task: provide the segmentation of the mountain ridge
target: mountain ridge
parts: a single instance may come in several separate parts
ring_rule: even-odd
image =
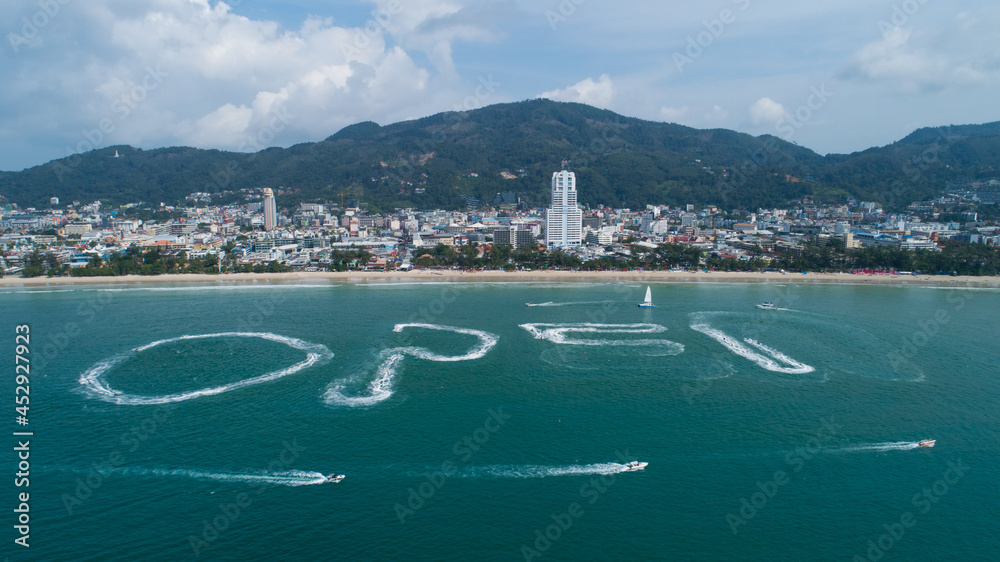
[[[995,176],[1000,156],[1000,123],[921,128],[889,145],[848,154],[823,155],[772,135],[755,136],[726,129],[700,129],[633,118],[582,104],[538,99],[494,105],[462,112],[447,112],[382,126],[368,120],[347,126],[322,140],[248,154],[177,146],[147,150],[118,145],[67,157],[18,172],[0,172],[0,195],[23,206],[45,206],[52,195],[64,200],[106,200],[110,202],[176,203],[192,192],[214,193],[252,187],[286,187],[283,205],[304,201],[361,202],[377,210],[405,207],[463,209],[472,199],[490,203],[497,192],[513,192],[535,206],[547,204],[548,178],[568,160],[568,167],[577,173],[581,204],[641,208],[646,204],[714,204],[728,208],[779,206],[804,195],[833,200],[851,197],[897,206],[936,195],[951,180]]]

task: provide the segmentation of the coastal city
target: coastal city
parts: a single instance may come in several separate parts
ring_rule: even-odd
[[[368,213],[365,208],[334,203],[302,203],[292,208],[280,206],[284,188],[245,188],[217,193],[190,193],[183,205],[133,203],[117,206],[51,198],[49,208],[24,208],[0,201],[0,244],[4,248],[0,269],[5,276],[111,275],[132,274],[367,270],[376,271],[437,267],[513,269],[540,268],[622,269],[635,267],[740,270],[758,270],[798,259],[809,246],[846,250],[868,248],[913,252],[940,252],[948,243],[1000,249],[1000,226],[980,213],[981,206],[994,209],[1000,181],[993,180],[950,190],[934,200],[913,202],[902,212],[889,212],[878,203],[849,199],[841,204],[817,204],[809,197],[789,202],[788,208],[745,211],[710,206],[647,205],[644,210],[578,206],[575,174],[564,170],[553,174],[550,208],[528,208],[516,193],[499,193],[487,205],[474,201],[464,211],[401,209],[385,214]],[[113,268],[116,258],[136,256],[134,269]],[[900,273],[896,268],[872,262],[861,270]],[[238,203],[212,204],[223,197]]]
[[[628,2],[472,0],[155,0],[12,0],[3,11],[5,88],[0,93],[0,312],[8,366],[7,561],[182,561],[694,561],[850,560],[854,562],[999,560],[1000,439],[997,335],[1000,331],[1000,4],[994,0]]]

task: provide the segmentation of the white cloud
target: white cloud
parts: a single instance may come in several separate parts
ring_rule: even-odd
[[[998,23],[996,15],[989,17],[989,12],[977,15],[984,16],[983,21],[964,11],[941,28],[916,33],[909,27],[884,28],[883,39],[865,45],[855,52],[842,74],[845,78],[868,82],[885,84],[894,90],[907,93],[935,92],[956,87],[978,86],[987,83],[991,74],[996,76],[1000,58],[1000,52],[994,48],[983,48],[982,42],[996,43],[988,38]]]
[[[10,74],[24,76],[0,93],[0,106],[15,107],[16,100],[42,100],[28,111],[0,110],[0,115],[10,126],[39,131],[39,121],[57,115],[52,126],[64,129],[57,147],[71,147],[50,156],[123,142],[148,147],[182,145],[243,151],[324,138],[347,125],[368,119],[384,123],[419,117],[450,108],[476,87],[453,75],[452,46],[453,41],[488,41],[499,36],[490,30],[491,19],[479,17],[493,9],[498,19],[510,5],[493,2],[490,9],[456,0],[444,2],[374,0],[373,18],[355,27],[338,24],[331,18],[307,17],[298,28],[288,29],[278,23],[244,17],[222,2],[203,0],[152,0],[144,5],[118,0],[95,0],[66,9],[57,22],[66,32],[58,34],[54,24],[41,32],[36,43],[23,46],[17,58],[4,60]],[[92,131],[109,118],[113,125],[111,133],[85,137],[79,131]],[[424,50],[432,68],[423,67],[410,53]],[[280,114],[288,121],[274,127],[274,116]],[[161,78],[150,82],[150,68]],[[246,142],[262,136],[267,142]]]
[[[125,143],[147,148],[184,144],[207,148],[236,149],[319,140],[357,121],[370,120],[385,124],[444,111],[538,96],[592,104],[635,117],[679,122],[692,127],[741,127],[751,133],[772,129],[780,115],[807,102],[809,86],[824,83],[837,92],[837,99],[795,134],[804,145],[823,151],[853,151],[893,141],[919,126],[998,120],[995,100],[1000,94],[1000,54],[995,31],[1000,22],[1000,8],[995,0],[964,0],[959,3],[927,2],[905,19],[889,5],[860,0],[825,3],[727,3],[737,18],[682,75],[670,71],[669,51],[683,47],[719,15],[719,8],[696,3],[566,2],[566,18],[554,33],[545,15],[559,3],[522,0],[347,0],[339,2],[261,0],[226,3],[219,0],[92,0],[64,3],[46,25],[26,30],[25,18],[47,18],[36,0],[10,0],[0,12],[0,28],[4,33],[0,64],[5,79],[0,97],[0,170],[34,165],[79,149],[106,118],[112,120],[113,131],[98,139],[102,146]],[[155,89],[141,90],[150,67],[169,74]],[[293,117],[275,129],[270,124],[277,114]],[[32,38],[13,43],[10,34],[30,33]],[[789,105],[757,101],[764,93]],[[262,140],[247,147],[247,137]]]
[[[703,117],[707,124],[718,124],[727,120],[729,116],[729,113],[719,105],[714,105],[712,109],[705,113]]]
[[[665,121],[678,123],[683,120],[689,113],[690,109],[687,105],[679,108],[669,107],[662,107],[660,111],[662,117]]]
[[[786,109],[779,103],[768,97],[764,97],[755,102],[749,109],[751,122],[755,125],[770,124],[775,124],[785,117],[787,113]]]
[[[456,41],[477,42],[497,41],[503,36],[493,29],[492,23],[509,17],[517,11],[516,5],[508,2],[471,2],[467,0],[367,0],[376,5],[374,21],[379,26],[383,26],[404,48],[419,50],[426,54],[439,72],[450,78],[454,78],[453,45]]]
[[[238,107],[227,103],[213,112],[198,119],[196,126],[190,135],[195,144],[202,146],[231,146],[239,143],[242,135],[246,132],[254,115],[254,110],[244,105]]]
[[[596,82],[589,77],[567,88],[543,92],[539,97],[551,99],[556,101],[577,102],[607,109],[613,102],[615,95],[615,87],[608,74],[602,74]]]

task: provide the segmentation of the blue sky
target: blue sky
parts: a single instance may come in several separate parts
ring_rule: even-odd
[[[753,134],[773,134],[820,152],[851,152],[894,142],[918,127],[1000,121],[1000,45],[995,38],[1000,6],[984,0],[846,0],[813,4],[788,0],[715,0],[703,2],[617,0],[478,0],[235,1],[226,3],[204,0],[18,0],[7,3],[0,17],[0,73],[0,170],[18,170],[91,148],[123,144],[147,148],[180,145],[245,151],[319,140],[354,122],[370,120],[385,124],[446,111],[539,97],[587,103],[631,116],[704,128],[729,128]]]

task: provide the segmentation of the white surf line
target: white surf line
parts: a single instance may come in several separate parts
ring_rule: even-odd
[[[334,356],[326,346],[271,333],[225,332],[212,334],[187,335],[157,341],[136,348],[126,353],[100,361],[80,376],[79,382],[90,396],[109,402],[124,405],[152,405],[184,401],[204,396],[216,395],[245,387],[272,381],[291,375],[314,365],[325,363]],[[160,345],[182,341],[225,337],[259,338],[284,344],[307,352],[306,359],[289,367],[251,378],[224,385],[186,392],[159,396],[145,396],[122,393],[112,388],[104,377],[106,373],[121,362],[137,354]]]
[[[42,294],[73,292],[166,292],[229,291],[252,290],[257,291],[275,289],[328,289],[340,286],[333,284],[297,284],[263,283],[229,282],[235,284],[227,285],[191,285],[164,287],[152,286],[118,287],[78,287],[62,289],[44,289],[28,288],[18,291],[0,291],[0,293]]]
[[[671,349],[671,354],[677,355],[685,350],[683,345],[669,340],[661,339],[640,339],[634,340],[612,339],[572,339],[567,336],[573,333],[596,334],[653,334],[667,331],[666,327],[656,324],[639,323],[629,324],[566,323],[562,324],[537,323],[526,323],[519,326],[532,334],[535,339],[546,340],[556,344],[565,345],[594,346],[632,346],[636,347],[653,346],[665,346]]]
[[[161,469],[127,468],[123,470],[123,474],[136,474],[166,477],[183,477],[200,480],[231,482],[258,483],[296,487],[305,485],[326,484],[326,475],[313,471],[279,471],[267,473],[219,473],[182,469]]]
[[[611,475],[630,471],[628,466],[618,463],[596,463],[585,465],[547,466],[539,465],[523,465],[519,466],[505,465],[471,467],[459,472],[456,476],[468,478],[512,478],[521,479],[586,475]]]
[[[434,362],[452,362],[476,360],[486,355],[498,343],[498,337],[485,331],[432,324],[407,323],[394,325],[393,332],[399,333],[408,328],[435,330],[475,336],[480,342],[463,355],[455,356],[440,355],[426,348],[413,346],[392,348],[385,350],[380,354],[382,358],[375,377],[367,386],[364,395],[352,396],[344,392],[351,378],[334,381],[328,386],[323,396],[325,404],[354,407],[375,405],[391,397],[398,367],[406,355]]]
[[[716,340],[732,352],[751,361],[761,367],[770,371],[788,374],[805,374],[815,371],[814,367],[797,361],[780,352],[749,338],[743,341],[768,355],[763,355],[749,348],[720,330],[711,327],[707,321],[696,322],[692,323],[691,328]]]

